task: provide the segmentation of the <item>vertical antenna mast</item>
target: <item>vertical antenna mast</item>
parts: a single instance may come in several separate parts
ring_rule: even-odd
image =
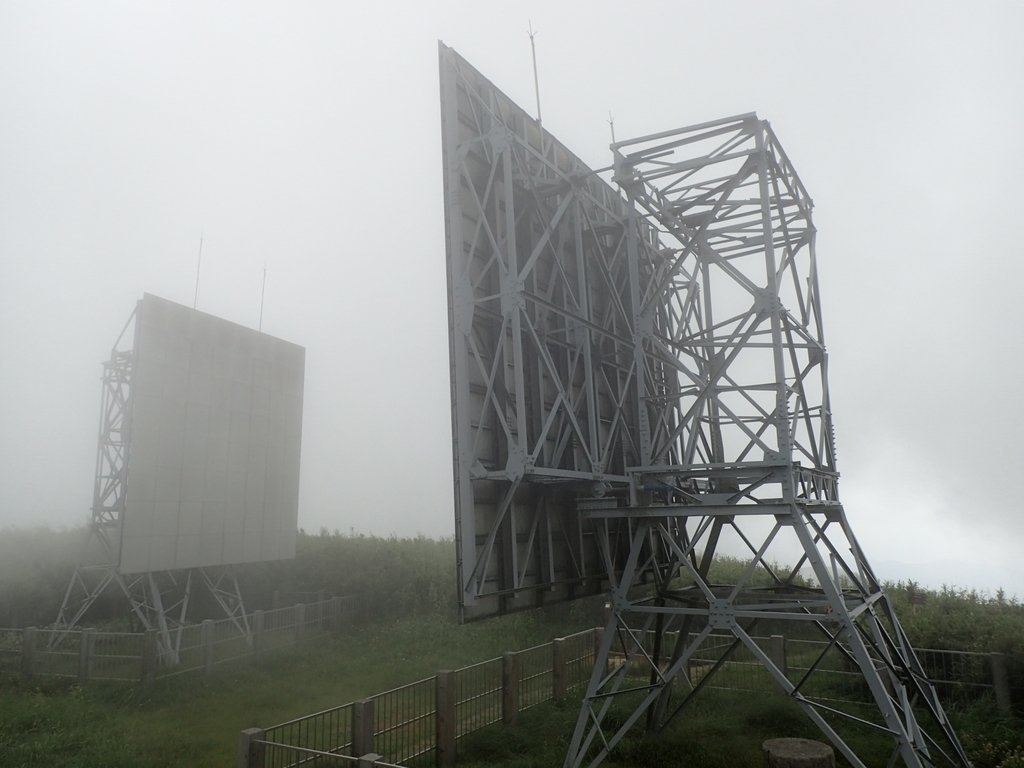
[[[258,330],[262,332],[262,322],[265,292],[267,268],[265,263],[263,271],[263,278],[262,282],[261,295]]]
[[[616,141],[615,137],[614,124],[614,119],[610,110],[609,112],[608,123],[610,127],[612,145]]]
[[[199,293],[199,286],[203,240],[203,232],[200,238],[196,274],[193,309],[197,308],[198,297]]]
[[[539,90],[539,83],[536,56],[535,39],[535,33],[532,28],[532,22],[529,24],[528,33],[530,40],[534,79],[537,110],[537,122],[539,127],[542,123],[541,108]]]

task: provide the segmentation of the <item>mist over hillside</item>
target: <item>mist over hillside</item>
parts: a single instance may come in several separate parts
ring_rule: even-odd
[[[888,560],[871,561],[877,576],[884,581],[913,581],[923,588],[940,591],[943,587],[974,590],[994,597],[1001,588],[1007,599],[1015,598],[1020,601],[1024,596],[1024,570],[1014,570],[982,564],[950,559],[940,559],[926,562],[911,562]]]

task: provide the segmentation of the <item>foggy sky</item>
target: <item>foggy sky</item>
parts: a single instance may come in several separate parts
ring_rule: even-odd
[[[752,110],[769,119],[813,198],[843,500],[873,563],[959,561],[944,572],[959,584],[1024,593],[1024,520],[1015,486],[1024,473],[1020,441],[1024,262],[1014,199],[1024,167],[1019,141],[1024,125],[1024,6],[1016,3],[521,3],[501,7],[485,3],[118,3],[4,2],[0,14],[0,526],[73,526],[87,521],[94,473],[101,364],[143,291],[191,305],[200,236],[204,241],[198,308],[255,328],[264,266],[268,272],[262,329],[308,349],[299,525],[365,533],[442,536],[453,532],[437,40],[442,38],[531,113],[535,105],[527,26],[536,29],[544,125],[593,167],[609,164],[609,111],[619,140]]]

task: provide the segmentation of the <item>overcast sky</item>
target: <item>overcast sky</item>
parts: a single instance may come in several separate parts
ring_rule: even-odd
[[[544,125],[593,167],[609,164],[609,111],[619,140],[751,110],[768,118],[813,197],[843,500],[869,558],[889,577],[931,573],[894,564],[941,563],[929,580],[1024,594],[1024,520],[1017,488],[1024,475],[1021,399],[1024,259],[1015,194],[1024,175],[1024,3],[632,2],[405,2],[0,2],[0,11],[0,526],[75,526],[88,520],[94,474],[101,364],[143,291],[192,304],[199,240],[204,239],[198,309],[256,327],[264,266],[268,270],[263,330],[307,347],[307,364],[299,523],[304,528],[405,535],[451,535],[453,527],[437,41],[444,39],[528,111],[535,107],[527,25],[536,29]]]

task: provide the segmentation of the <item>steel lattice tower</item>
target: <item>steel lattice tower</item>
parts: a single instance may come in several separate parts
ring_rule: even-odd
[[[612,611],[565,762],[566,766],[597,765],[636,724],[660,731],[725,674],[727,660],[745,660],[799,706],[853,766],[865,766],[848,743],[848,728],[869,728],[891,740],[893,766],[969,765],[938,698],[850,527],[839,493],[810,197],[766,120],[747,114],[613,144],[610,168],[594,172],[456,53],[441,44],[440,61],[460,617],[471,620],[610,590]],[[819,650],[789,667],[762,634],[767,630],[796,645],[814,640]],[[828,689],[837,670],[865,690],[869,705],[846,705]],[[715,554],[746,552],[743,572],[719,584],[711,570]]]
[[[637,363],[643,370],[635,392],[642,447],[629,506],[583,511],[592,519],[629,519],[632,525],[628,559],[612,587],[613,611],[565,765],[597,764],[641,717],[656,731],[681,712],[710,683],[731,653],[741,650],[760,663],[782,691],[796,702],[853,766],[864,766],[841,733],[840,721],[870,723],[893,739],[893,760],[910,767],[968,763],[934,690],[854,535],[839,499],[810,199],[766,120],[744,115],[613,145],[615,178],[631,206],[629,261],[636,278],[632,299]],[[861,674],[878,713],[873,718],[814,695],[815,677],[835,655]],[[788,624],[787,636],[804,637],[809,628],[829,641],[825,651],[799,675],[784,669],[766,642],[754,638],[755,626]],[[749,548],[749,566],[733,584],[714,584],[708,568],[725,532]],[[731,636],[728,650],[697,679],[688,662],[712,634]],[[629,717],[606,731],[605,718],[614,700],[637,700]],[[658,249],[645,248],[636,221],[646,221],[662,234]],[[772,552],[803,552],[793,568],[780,571]],[[927,714],[938,728],[936,741],[920,727],[915,708]],[[647,684],[638,687],[627,672],[638,663],[647,670]],[[608,673],[609,655],[617,644],[628,661]],[[652,576],[652,589],[634,589],[644,574]]]

